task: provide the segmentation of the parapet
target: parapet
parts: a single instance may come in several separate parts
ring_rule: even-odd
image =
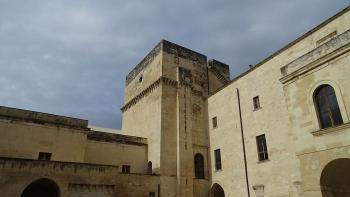
[[[214,59],[212,59],[208,61],[208,68],[214,70],[218,72],[228,81],[230,80],[230,74],[229,65],[226,64]]]
[[[133,136],[124,135],[115,133],[102,132],[98,131],[90,131],[87,135],[87,139],[90,140],[108,142],[113,142],[122,144],[137,145],[147,145],[147,139],[145,138]]]
[[[64,172],[73,174],[77,174],[77,171],[81,172],[103,174],[118,174],[118,166],[108,165],[96,164],[84,163],[72,162],[60,161],[56,161],[36,160],[32,159],[14,158],[0,157],[0,169],[4,170],[9,169],[18,171],[19,169],[24,170],[33,170],[37,169],[38,170],[43,171],[43,169],[48,170],[52,170],[52,172]]]
[[[126,80],[126,85],[128,85],[140,72],[146,68],[161,51],[163,51],[169,54],[172,54],[178,57],[191,60],[195,62],[196,62],[196,64],[206,65],[207,63],[207,58],[206,56],[202,54],[189,49],[171,42],[163,39],[142,59],[140,63],[136,65],[134,69],[127,75]]]
[[[69,117],[62,116],[51,114],[20,109],[1,106],[0,107],[0,118],[4,119],[15,120],[23,121],[28,122],[40,124],[46,124],[58,126],[64,126],[78,129],[82,129],[87,130],[88,128],[88,121],[86,120]]]

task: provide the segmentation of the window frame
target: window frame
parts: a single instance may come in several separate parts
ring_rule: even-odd
[[[194,164],[195,178],[198,179],[205,179],[205,167],[204,156],[200,153],[196,153],[194,157]]]
[[[269,160],[269,156],[267,144],[266,136],[265,134],[261,134],[261,135],[256,136],[256,143],[257,147],[258,161],[260,162],[267,161]],[[262,150],[259,149],[262,148]]]
[[[344,122],[340,106],[338,99],[339,100],[334,87],[328,84],[321,84],[323,85],[319,85],[314,91],[312,100],[313,98],[314,107],[315,109],[318,122],[318,125],[320,129],[326,129],[339,126],[345,123]],[[330,98],[333,94],[334,95],[335,103],[337,108],[332,109]],[[327,125],[326,120],[322,117],[324,113],[326,113],[331,125]],[[322,111],[321,106],[321,99],[324,99],[324,103],[326,110],[327,111]],[[320,92],[324,89],[326,88],[329,87],[332,92],[330,93]],[[334,113],[334,109],[338,111],[338,116]],[[335,123],[337,118],[341,121],[339,123]],[[319,95],[322,93],[324,95]]]
[[[215,166],[215,170],[218,171],[222,170],[222,164],[221,153],[221,149],[216,149],[215,151],[214,149],[214,154]]]
[[[213,116],[215,117],[212,117],[212,127],[213,129],[218,128],[217,116]]]
[[[50,161],[52,157],[52,153],[46,152],[39,152],[38,156],[38,160],[45,161]]]
[[[122,165],[122,173],[125,174],[130,174],[131,168],[131,166],[129,165]]]
[[[310,88],[308,94],[308,102],[307,104],[312,116],[313,128],[313,129],[310,133],[315,136],[322,135],[332,132],[337,130],[337,128],[350,125],[348,114],[345,107],[344,100],[342,96],[342,94],[344,87],[343,85],[330,80],[322,80],[315,82]],[[319,123],[318,116],[315,105],[314,96],[315,90],[322,85],[328,85],[332,86],[335,92],[343,120],[344,124],[337,127],[330,128],[324,129],[321,128]]]
[[[260,98],[259,96],[255,96],[254,98],[253,96],[253,110],[256,110],[261,109]]]

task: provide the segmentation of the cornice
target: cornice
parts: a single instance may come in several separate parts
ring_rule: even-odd
[[[159,87],[159,85],[163,83],[163,84],[171,86],[176,87],[178,86],[178,82],[169,78],[163,76],[159,78],[145,89],[140,93],[134,97],[124,105],[121,109],[122,112],[126,111],[128,109],[132,106],[139,102],[140,100],[149,94],[158,87]]]
[[[281,72],[283,76],[280,80],[283,85],[290,81],[309,71],[314,69],[319,66],[323,65],[323,64],[332,60],[350,51],[350,29],[342,34],[321,45],[313,50],[305,54],[286,65],[281,68]]]
[[[134,97],[129,101],[122,107],[121,106],[121,111],[124,112],[134,105],[136,104],[142,99],[148,95],[152,92],[162,84],[178,89],[179,87],[188,88],[192,90],[194,89],[192,83],[184,81],[181,81],[179,82],[169,78],[163,76],[159,78],[145,89],[140,93]],[[197,95],[199,95],[198,92]]]

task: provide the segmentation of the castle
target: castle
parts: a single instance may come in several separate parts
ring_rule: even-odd
[[[8,197],[17,196],[29,197],[33,196],[106,197],[114,196],[147,197],[207,197],[239,196],[258,197],[346,197],[350,196],[350,38],[350,6],[343,10],[230,81],[229,66],[216,60],[210,60],[204,55],[165,40],[160,41],[149,53],[126,77],[124,104],[121,109],[123,113],[122,127],[121,131],[90,126],[86,120],[0,106],[0,196]]]

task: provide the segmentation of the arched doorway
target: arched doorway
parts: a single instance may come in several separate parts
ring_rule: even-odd
[[[214,184],[213,185],[210,192],[210,196],[213,197],[224,197],[225,195],[223,188],[218,184],[216,183]]]
[[[325,197],[349,197],[350,195],[350,159],[346,158],[340,158],[342,159],[337,159],[332,161],[326,165],[322,172],[320,180],[320,184],[322,192],[322,196]]]
[[[59,187],[58,186],[55,182],[51,180],[46,178],[42,178],[35,181],[28,185],[24,190],[21,196],[22,197],[49,197],[47,196],[54,197],[59,197],[60,195]]]

